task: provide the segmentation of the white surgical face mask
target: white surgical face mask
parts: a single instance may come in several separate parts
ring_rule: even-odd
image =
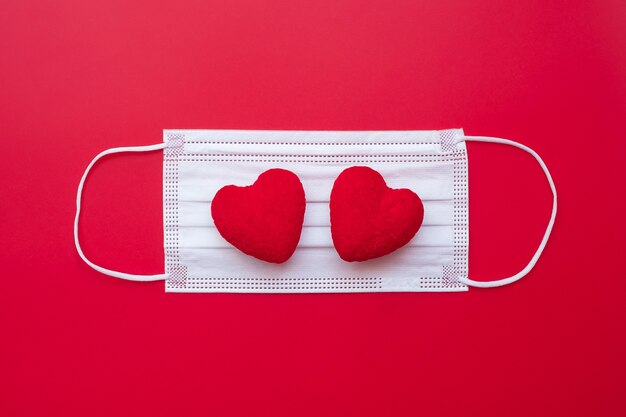
[[[165,280],[168,292],[305,292],[466,291],[468,286],[489,287],[504,285],[518,280],[531,270],[546,244],[556,216],[556,190],[545,164],[534,151],[515,142],[496,138],[464,136],[461,128],[438,131],[259,131],[224,130],[165,130],[163,143],[157,145],[109,149],[99,154],[88,167],[79,185],[74,233],[77,250],[84,261],[99,272],[119,278],[142,281]],[[554,196],[552,214],[542,242],[528,265],[516,275],[496,281],[480,282],[468,279],[468,161],[465,142],[471,140],[491,142],[512,145],[532,154],[544,170]],[[82,187],[90,169],[99,158],[110,153],[160,150],[164,151],[163,190],[165,261],[166,274],[145,276],[123,273],[103,268],[90,262],[82,252],[78,236],[78,227]],[[345,169],[355,165],[371,167],[381,173],[390,188],[409,188],[419,195],[424,205],[424,221],[416,236],[405,246],[386,256],[363,262],[344,262],[333,247],[330,229],[329,199],[334,180]],[[231,184],[242,186],[252,184],[260,174],[271,168],[283,168],[298,174],[306,194],[306,212],[300,241],[294,255],[284,264],[271,264],[246,255],[222,238],[213,224],[210,205],[215,194],[221,187]]]

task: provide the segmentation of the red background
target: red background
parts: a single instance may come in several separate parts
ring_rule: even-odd
[[[336,415],[547,416],[626,415],[623,393],[625,371],[624,184],[625,144],[622,132],[626,106],[626,7],[623,1],[243,1],[2,1],[0,7],[0,87],[2,284],[0,294],[0,416]],[[72,229],[77,183],[91,157],[107,147],[159,143],[164,128],[309,129],[436,129],[462,126],[468,134],[499,136],[521,141],[540,153],[552,171],[559,193],[560,210],[551,240],[532,274],[513,286],[455,294],[229,295],[164,294],[163,283],[128,283],[98,274],[80,260],[73,246]],[[470,154],[471,272],[475,279],[494,279],[519,271],[534,252],[549,217],[550,193],[538,165],[525,153],[503,146],[471,143]],[[97,166],[86,187],[82,228],[85,253],[103,266],[135,273],[162,272],[161,152],[109,157]]]

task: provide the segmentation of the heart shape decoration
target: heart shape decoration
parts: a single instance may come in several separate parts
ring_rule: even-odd
[[[294,252],[300,239],[306,203],[304,189],[297,175],[290,171],[282,169],[271,169],[262,173],[251,186],[226,185],[216,193],[211,204],[211,212],[215,226],[224,239],[246,254],[270,263],[282,263],[288,260]]]
[[[423,221],[424,210],[422,202],[418,195],[409,189],[390,189],[380,173],[368,167],[358,166],[346,169],[335,180],[330,199],[330,215],[332,239],[339,256],[347,262],[364,261],[386,255],[404,246],[415,236]]]

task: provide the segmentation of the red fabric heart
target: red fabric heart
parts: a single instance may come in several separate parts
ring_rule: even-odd
[[[224,239],[246,254],[268,262],[279,263],[287,261],[293,254],[299,241],[303,223],[305,208],[305,195],[303,187],[297,175],[290,171],[282,169],[271,169],[261,174],[252,185],[243,187],[232,185],[225,186],[216,193],[211,204],[211,211],[215,226]]]
[[[386,255],[407,244],[415,235],[422,224],[424,212],[422,201],[414,192],[408,189],[390,189],[381,174],[369,167],[352,167],[343,171],[336,179],[330,196],[330,215],[332,239],[339,256],[346,261],[363,261]]]

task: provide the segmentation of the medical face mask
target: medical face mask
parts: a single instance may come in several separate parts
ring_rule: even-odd
[[[528,147],[506,139],[465,136],[460,128],[440,131],[256,131],[230,130],[165,130],[163,143],[147,146],[116,148],[102,152],[89,165],[80,182],[77,197],[77,210],[74,227],[75,242],[79,255],[89,266],[107,275],[137,281],[164,280],[167,292],[257,292],[261,293],[336,292],[411,292],[422,291],[441,292],[466,291],[468,286],[489,287],[509,284],[525,276],[533,267],[544,249],[553,226],[557,207],[556,190],[547,168],[539,156]],[[475,281],[468,278],[468,159],[465,141],[484,141],[514,146],[533,155],[544,171],[553,194],[552,214],[543,239],[528,265],[516,275],[495,281]],[[78,229],[82,188],[90,170],[98,159],[111,153],[153,151],[163,149],[163,208],[165,259],[165,274],[147,276],[116,272],[96,265],[87,259],[80,246]],[[344,262],[334,249],[330,228],[329,200],[334,181],[343,170],[353,166],[367,166],[380,172],[390,188],[407,188],[417,193],[424,204],[423,226],[407,245],[386,256],[362,262]],[[242,186],[252,184],[261,173],[272,168],[282,168],[293,172],[299,177],[306,195],[306,208],[300,240],[293,257],[281,264],[264,262],[240,252],[221,237],[211,218],[211,201],[221,187],[232,184]]]

